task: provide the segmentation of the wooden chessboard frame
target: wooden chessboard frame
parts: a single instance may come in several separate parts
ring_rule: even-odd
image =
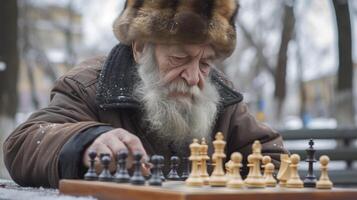
[[[245,188],[241,189],[232,189],[223,187],[214,187],[206,186],[198,188],[185,186],[185,183],[181,181],[175,182],[171,181],[165,182],[160,187],[154,186],[139,186],[128,184],[122,184],[110,182],[89,181],[79,180],[61,180],[60,182],[59,189],[61,194],[79,196],[92,196],[102,200],[112,200],[116,199],[135,200],[218,200],[274,200],[278,199],[301,200],[351,200],[357,198],[357,189],[347,188],[335,188],[328,190],[320,190],[313,188],[293,189],[274,187],[276,188],[254,189]]]

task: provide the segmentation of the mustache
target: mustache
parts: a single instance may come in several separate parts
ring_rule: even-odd
[[[179,79],[175,81],[170,83],[166,86],[167,90],[166,91],[166,95],[172,93],[181,93],[188,94],[193,97],[196,97],[200,95],[201,94],[201,90],[197,85],[191,86],[189,86],[183,79]]]

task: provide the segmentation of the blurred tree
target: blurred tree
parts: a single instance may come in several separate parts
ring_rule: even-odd
[[[273,1],[265,3],[261,1],[254,1],[257,5],[251,6],[259,13],[256,13],[258,20],[255,21],[256,25],[249,29],[249,24],[245,24],[242,20],[238,20],[239,27],[246,41],[255,51],[255,58],[251,65],[252,70],[254,71],[251,78],[255,79],[261,79],[263,74],[267,72],[269,76],[273,77],[275,84],[275,91],[274,95],[275,99],[275,104],[274,111],[271,116],[274,116],[273,122],[278,126],[282,121],[282,111],[286,93],[286,79],[288,56],[287,58],[289,44],[292,39],[293,41],[295,23],[294,6],[295,1],[291,0],[287,0],[283,1]],[[257,80],[260,84],[258,88],[254,88],[255,94],[257,100],[258,110],[262,104],[258,102],[264,102],[263,93],[264,82]],[[271,40],[270,33],[271,35],[280,34],[280,45],[276,50],[270,47],[275,46]],[[267,10],[272,9],[273,6],[274,11],[269,14],[267,18]],[[249,1],[249,3],[254,4],[253,2]]]
[[[287,63],[288,57],[287,59],[288,47],[289,43],[293,36],[295,23],[295,18],[294,14],[293,5],[286,3],[284,7],[283,26],[279,51],[277,59],[277,64],[275,72],[275,91],[274,95],[276,100],[276,119],[279,123],[281,121],[282,109],[286,94],[286,81]]]
[[[74,44],[78,39],[78,35],[76,39],[75,26],[78,26],[78,14],[74,7],[74,1],[64,1],[62,5],[52,6],[51,4],[38,5],[32,1],[24,0],[19,0],[19,13],[20,29],[19,33],[20,37],[19,47],[20,45],[21,58],[25,67],[29,85],[32,105],[34,109],[38,109],[41,105],[39,91],[38,79],[39,74],[35,73],[37,69],[41,70],[46,77],[53,82],[57,79],[60,73],[59,66],[64,66],[68,70],[74,66],[77,61],[77,57]],[[51,60],[49,54],[52,49],[63,51],[65,56],[61,63],[55,63]],[[46,32],[47,36],[44,36],[43,32],[48,30],[53,32],[52,36]],[[51,40],[61,44],[60,46]],[[58,42],[61,41],[63,36],[63,42]]]
[[[68,1],[67,9],[68,11],[68,15],[67,26],[66,26],[63,28],[62,29],[64,33],[66,40],[66,49],[67,57],[66,64],[68,69],[72,68],[76,63],[77,61],[77,57],[76,53],[74,49],[73,26],[75,18],[74,3],[73,1]]]
[[[17,37],[18,33],[17,22],[18,13],[17,6],[17,1],[11,0],[5,0],[1,2],[0,11],[0,22],[2,29],[0,32],[0,60],[6,64],[3,70],[0,70],[0,78],[1,82],[0,87],[0,115],[5,116],[10,118],[14,118],[16,113],[17,105],[17,86],[19,63],[19,58],[17,44]]]
[[[14,120],[17,110],[18,99],[17,98],[17,86],[18,78],[19,60],[17,44],[17,37],[18,33],[17,22],[18,15],[17,2],[16,0],[2,0],[0,8],[0,23],[2,27],[0,34],[0,62],[3,62],[3,66],[0,70],[0,139],[1,145],[4,139],[15,126]],[[3,177],[7,174],[3,163],[2,152],[1,150],[0,157],[0,177]]]
[[[336,99],[335,108],[336,109],[335,116],[339,127],[340,126],[354,126],[354,117],[353,84],[353,72],[352,49],[352,37],[350,15],[349,8],[347,0],[332,0],[335,11],[337,29],[338,41],[338,47],[339,63],[337,79],[336,95],[335,96]]]

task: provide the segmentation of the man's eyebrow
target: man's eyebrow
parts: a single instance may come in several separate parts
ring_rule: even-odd
[[[215,54],[211,54],[207,56],[203,56],[202,59],[213,60],[216,58]]]

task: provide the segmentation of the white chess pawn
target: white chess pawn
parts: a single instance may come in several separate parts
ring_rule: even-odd
[[[262,166],[263,171],[264,169],[263,178],[267,177],[266,176],[266,168],[265,168],[268,163],[271,163],[271,157],[269,156],[263,156],[262,163],[263,165]]]
[[[320,157],[320,165],[321,174],[320,178],[316,183],[316,188],[321,189],[331,189],[333,187],[333,183],[330,181],[327,170],[328,170],[329,157],[325,155],[324,155]]]
[[[300,178],[298,172],[298,167],[300,160],[300,156],[296,154],[293,154],[290,158],[291,162],[290,167],[290,173],[291,171],[290,177],[287,181],[287,187],[290,188],[302,188],[304,187],[303,182]]]
[[[244,183],[241,177],[240,173],[240,169],[242,166],[241,162],[242,160],[242,156],[240,153],[236,152],[231,155],[231,161],[232,161],[230,165],[230,178],[227,184],[227,187],[234,188],[239,188],[243,187]]]
[[[275,187],[277,183],[276,179],[273,176],[273,174],[275,167],[273,163],[267,163],[265,166],[264,171],[265,169],[265,177],[264,177],[265,179],[265,183],[267,187]]]

